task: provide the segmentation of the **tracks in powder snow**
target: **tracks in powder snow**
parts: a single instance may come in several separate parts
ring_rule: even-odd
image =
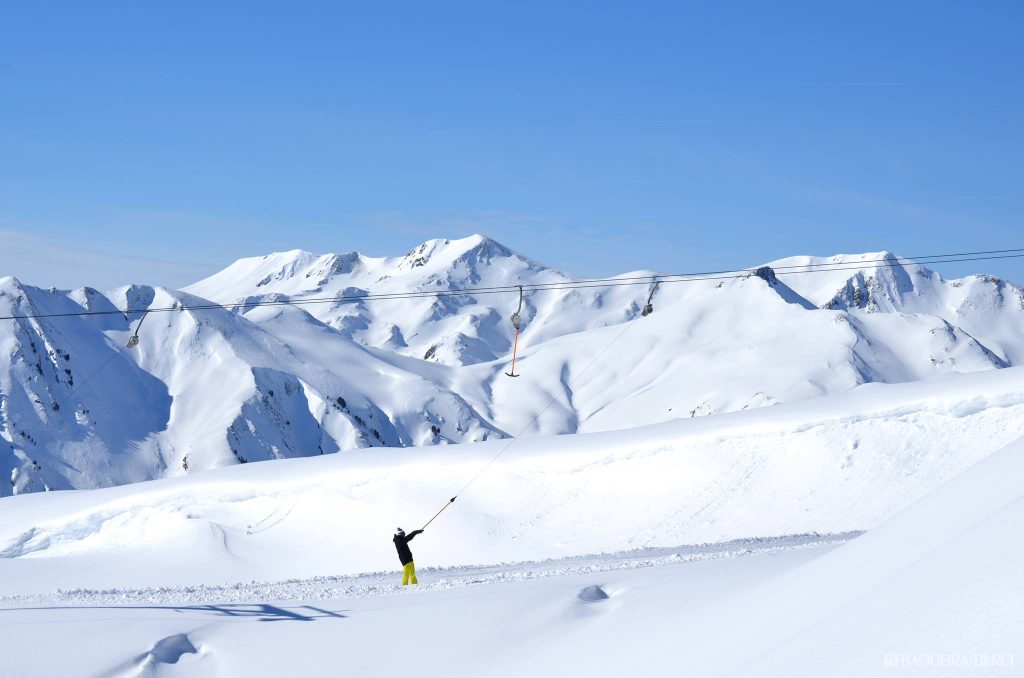
[[[279,581],[173,587],[130,588],[102,590],[80,589],[43,594],[0,597],[0,608],[55,605],[72,606],[155,604],[196,604],[264,602],[270,600],[315,600],[357,598],[392,594],[413,590],[451,589],[490,583],[511,582],[550,577],[642,568],[696,561],[735,558],[746,555],[839,545],[863,533],[857,531],[833,534],[806,534],[777,537],[744,539],[718,543],[664,548],[649,548],[607,554],[481,566],[463,566],[440,568],[420,568],[419,573],[422,583],[412,589],[400,586],[395,572],[374,572],[355,575],[326,576]]]

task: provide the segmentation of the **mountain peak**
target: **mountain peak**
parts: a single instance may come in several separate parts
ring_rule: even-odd
[[[898,255],[890,251],[884,250],[876,252],[869,252],[854,254],[837,254],[829,258],[833,263],[850,263],[848,264],[862,263],[868,265],[875,263],[887,264],[891,262],[901,260]]]
[[[452,242],[453,250],[462,252],[461,258],[472,257],[483,263],[489,263],[492,258],[518,256],[512,250],[492,238],[479,234],[475,234]]]
[[[23,285],[17,277],[13,276],[4,276],[0,278],[0,289],[7,288],[8,287],[19,290],[23,289]]]
[[[496,240],[486,235],[477,233],[457,240],[454,242],[462,244],[463,243],[472,248],[486,246],[498,248],[502,250],[509,251],[508,248],[503,245]]]
[[[885,250],[856,254],[837,254],[829,257],[797,256],[771,262],[769,265],[782,275],[793,290],[820,308],[877,311],[890,311],[902,308],[905,299],[921,294],[922,285],[929,285],[937,275],[928,268],[914,263],[890,251]]]
[[[321,256],[299,248],[285,251],[270,253],[259,258],[259,261],[270,263],[281,266],[289,266],[298,267],[307,266]],[[247,261],[247,259],[243,259],[242,261]]]
[[[431,239],[412,249],[405,257],[401,265],[403,268],[410,269],[423,266],[430,262],[440,261],[447,265],[459,261],[470,263],[473,259],[481,263],[489,263],[492,258],[515,256],[513,251],[485,235],[475,234],[459,239]]]
[[[290,250],[275,252],[262,256],[263,260],[273,258],[296,259],[306,257],[315,257],[316,255],[300,248],[295,248]]]

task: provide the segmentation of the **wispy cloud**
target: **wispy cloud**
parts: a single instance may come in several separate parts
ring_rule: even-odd
[[[85,286],[107,289],[134,282],[180,287],[216,271],[221,265],[210,262],[189,261],[143,253],[125,253],[84,244],[75,240],[39,235],[11,229],[0,229],[0,276],[12,275],[29,284],[45,287],[75,288]]]

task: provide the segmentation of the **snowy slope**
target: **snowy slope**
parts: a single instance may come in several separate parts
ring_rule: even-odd
[[[134,285],[109,292],[41,290],[6,277],[0,283],[3,316],[94,309],[110,315],[0,321],[0,470],[12,482],[0,485],[0,495],[56,488],[93,488],[190,473],[246,462],[316,455],[359,448],[461,443],[523,435],[606,431],[793,402],[848,391],[862,384],[917,381],[949,374],[998,369],[1020,363],[1024,315],[1021,289],[989,277],[947,282],[934,273],[886,254],[834,258],[856,270],[787,276],[788,266],[826,261],[806,258],[775,262],[779,275],[767,268],[745,277],[661,285],[653,295],[654,315],[640,317],[650,285],[532,291],[525,297],[518,380],[505,377],[513,333],[508,317],[518,304],[517,294],[471,294],[419,299],[381,299],[270,307],[251,306],[257,300],[309,300],[332,296],[565,282],[570,279],[480,235],[462,239],[428,241],[403,257],[373,258],[359,254],[319,255],[296,251],[243,260],[182,292]],[[141,327],[141,345],[129,352],[121,348],[147,309],[201,305],[208,300],[245,303],[236,311],[215,309],[149,314]],[[870,262],[883,256],[891,267]]]
[[[804,297],[822,308],[849,310],[873,313],[922,314],[942,318],[953,328],[977,339],[1002,360],[1012,364],[1020,364],[1024,357],[1024,288],[992,276],[979,275],[948,281],[924,266],[908,263],[889,252],[856,255],[838,255],[831,257],[793,257],[770,263],[775,268],[838,265],[845,270],[790,274],[779,271],[785,281]]]
[[[0,495],[38,490],[99,487],[183,474],[245,462],[323,454],[356,447],[428,444],[444,441],[474,441],[501,434],[451,390],[411,371],[398,368],[328,328],[298,308],[260,309],[260,326],[224,309],[155,313],[144,319],[137,348],[122,349],[142,314],[69,317],[0,321],[0,355],[8,357],[7,370],[0,370],[1,463],[11,476],[10,488],[0,488]],[[0,314],[72,313],[84,307],[97,310],[182,307],[206,302],[183,292],[134,286],[117,290],[106,297],[88,289],[65,293],[28,287],[9,278],[0,283]]]
[[[624,432],[524,438],[511,445],[415,545],[420,564],[459,565],[517,561],[788,534],[833,533],[869,529],[998,448],[1024,435],[1024,370],[1010,369],[900,385],[867,385],[838,396],[720,416],[689,419]],[[389,537],[396,524],[417,527],[471,479],[508,441],[387,451],[378,449],[222,469],[192,476],[92,491],[6,497],[0,520],[0,581],[8,593],[49,591],[55,588],[188,584],[362,572],[394,568],[394,553]]]
[[[568,335],[537,345],[526,344],[517,367],[523,377],[511,383],[489,364],[466,368],[471,381],[488,381],[491,405],[476,405],[482,411],[493,411],[496,425],[510,432],[571,432],[619,429],[673,419],[735,411],[837,393],[871,382],[889,383],[920,380],[951,372],[971,372],[1007,366],[977,341],[937,317],[925,315],[872,315],[808,309],[765,280],[754,276],[743,279],[699,282],[671,287],[653,315],[624,324]]]
[[[456,440],[482,440],[495,432],[461,399],[415,374],[396,368],[326,327],[299,308],[261,308],[255,314],[260,324],[224,310],[156,314],[146,321],[139,348],[131,353],[143,368],[166,382],[175,398],[168,438],[175,449],[195,448],[203,460],[201,468],[212,468],[232,463],[234,457],[250,461],[322,454],[355,447],[430,444],[449,434]],[[157,306],[202,304],[203,300],[185,293],[161,291],[152,302]],[[227,446],[219,445],[221,459],[212,455],[211,444],[226,433]],[[210,426],[208,430],[195,430],[196,423]],[[176,415],[184,421],[176,427]]]
[[[838,667],[832,675],[864,676],[878,670],[879,665],[898,672],[950,670],[960,675],[1019,675],[1024,647],[1024,549],[1016,538],[1024,529],[1024,440],[1020,440],[987,458],[870,533],[768,585],[741,605],[751,611],[785,600],[772,624],[777,624],[766,655],[753,661],[752,673],[784,675],[800,662]]]
[[[105,490],[7,498],[0,529],[33,527],[35,531],[5,548],[0,571],[5,593],[47,593],[44,597],[0,598],[1,645],[7,670],[21,676],[68,674],[124,676],[161,675],[392,675],[414,665],[418,676],[690,675],[713,676],[1018,675],[1024,635],[1024,551],[1015,537],[1024,526],[1021,376],[1019,368],[917,384],[863,387],[849,394],[774,408],[781,416],[768,421],[763,410],[661,425],[628,437],[618,433],[576,436],[577,449],[528,449],[523,460],[499,462],[495,484],[519,496],[542,477],[550,491],[569,485],[568,500],[537,515],[526,530],[543,532],[576,508],[582,509],[558,534],[596,536],[598,525],[617,525],[611,502],[630,506],[629,518],[666,526],[695,521],[772,530],[802,521],[830,530],[849,520],[873,529],[840,546],[771,549],[753,542],[694,558],[640,558],[632,563],[597,557],[533,565],[422,572],[422,590],[404,591],[377,582],[385,577],[263,583],[271,559],[294,578],[318,550],[330,551],[340,571],[353,549],[345,535],[367,517],[345,502],[331,507],[347,515],[341,525],[308,514],[302,559],[290,547],[296,514],[251,537],[275,542],[273,547],[252,548],[223,521],[239,508],[231,494],[291,489],[310,502],[328,481],[348,480],[338,495],[356,495],[378,513],[382,493],[401,512],[415,507],[398,465],[378,456],[353,465],[350,455],[226,469],[198,476]],[[448,515],[413,545],[423,564],[471,540],[478,558],[491,542],[515,536],[490,530],[495,518],[520,519],[490,494]],[[722,496],[735,492],[737,501],[693,515],[678,514],[652,484],[670,469],[649,467],[658,454],[678,457],[690,475],[742,466],[714,490]],[[624,481],[618,495],[580,493],[604,468]],[[217,589],[194,586],[212,567],[239,586]],[[805,480],[828,499],[802,495],[794,505],[776,501]],[[109,593],[53,591],[53,586],[109,585],[120,589]],[[990,433],[1010,443],[996,452],[965,449],[966,441],[1002,446]],[[130,591],[127,586],[192,583],[192,587]],[[382,548],[394,560],[385,526],[394,513],[380,521]],[[519,537],[517,554],[539,554],[535,543]],[[714,443],[714,455],[693,451],[705,436]],[[82,529],[99,513],[106,523],[97,530]],[[395,654],[395,630],[403,631],[400,657]],[[680,493],[691,494],[701,483],[681,484]],[[852,449],[839,443],[853,436],[861,443]],[[344,474],[321,468],[345,462]],[[569,463],[544,464],[555,453]],[[166,510],[180,504],[181,522]],[[772,437],[784,434],[787,444],[771,445]],[[868,434],[892,426],[874,442]],[[73,518],[74,529],[53,531]],[[574,541],[569,552],[589,545]]]
[[[417,676],[454,678],[508,675],[506,667],[514,665],[517,673],[540,676],[613,675],[589,665],[584,675],[572,668],[611,654],[645,655],[657,649],[671,667],[685,660],[685,644],[676,639],[672,648],[653,648],[637,632],[651,616],[670,624],[724,596],[742,592],[821,553],[818,549],[731,554],[710,561],[702,559],[606,570],[602,559],[584,559],[559,576],[506,568],[485,572],[469,569],[444,573],[446,580],[399,592],[392,572],[376,592],[338,580],[323,581],[323,590],[302,592],[302,582],[250,583],[222,592],[193,586],[188,590],[150,590],[96,597],[81,593],[53,595],[45,601],[0,599],[0,650],[4,651],[4,670],[21,678],[66,675],[123,677],[156,676],[361,676],[393,677],[414,670]],[[588,632],[602,621],[619,629],[616,641],[598,648],[588,641]],[[599,583],[613,597],[603,600],[583,600],[580,593]],[[547,651],[543,661],[530,661],[536,650],[558,647],[554,663]],[[679,675],[668,669],[655,675]]]
[[[0,495],[22,492],[127,483],[161,476],[164,465],[151,451],[153,436],[165,429],[172,399],[165,384],[118,351],[120,347],[103,333],[128,330],[122,315],[0,321],[0,469],[11,482],[0,485]],[[85,307],[97,311],[116,310],[106,297],[88,288],[69,294],[33,288],[9,277],[0,279],[0,316],[46,313],[73,313]]]
[[[1024,549],[1016,537],[1024,527],[1024,440],[1018,440],[961,474],[872,531],[817,558],[720,598],[693,614],[683,609],[657,610],[648,599],[644,615],[635,615],[627,626],[613,610],[579,637],[566,627],[531,640],[529,657],[512,658],[493,675],[515,675],[538,666],[547,676],[570,670],[586,675],[662,674],[675,665],[662,655],[668,650],[693,676],[760,676],[827,675],[831,676],[924,675],[1018,676],[1024,644]],[[629,640],[658,651],[601,653],[598,649],[612,645],[629,648]],[[626,589],[619,598],[622,606],[629,605],[632,591]],[[669,593],[676,604],[686,603]]]

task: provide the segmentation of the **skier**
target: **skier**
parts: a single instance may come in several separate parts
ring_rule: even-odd
[[[406,585],[410,583],[414,585],[418,584],[412,554],[408,544],[415,536],[422,533],[422,529],[414,531],[407,535],[401,527],[397,528],[393,539],[400,561],[403,566],[403,574],[402,585]]]

